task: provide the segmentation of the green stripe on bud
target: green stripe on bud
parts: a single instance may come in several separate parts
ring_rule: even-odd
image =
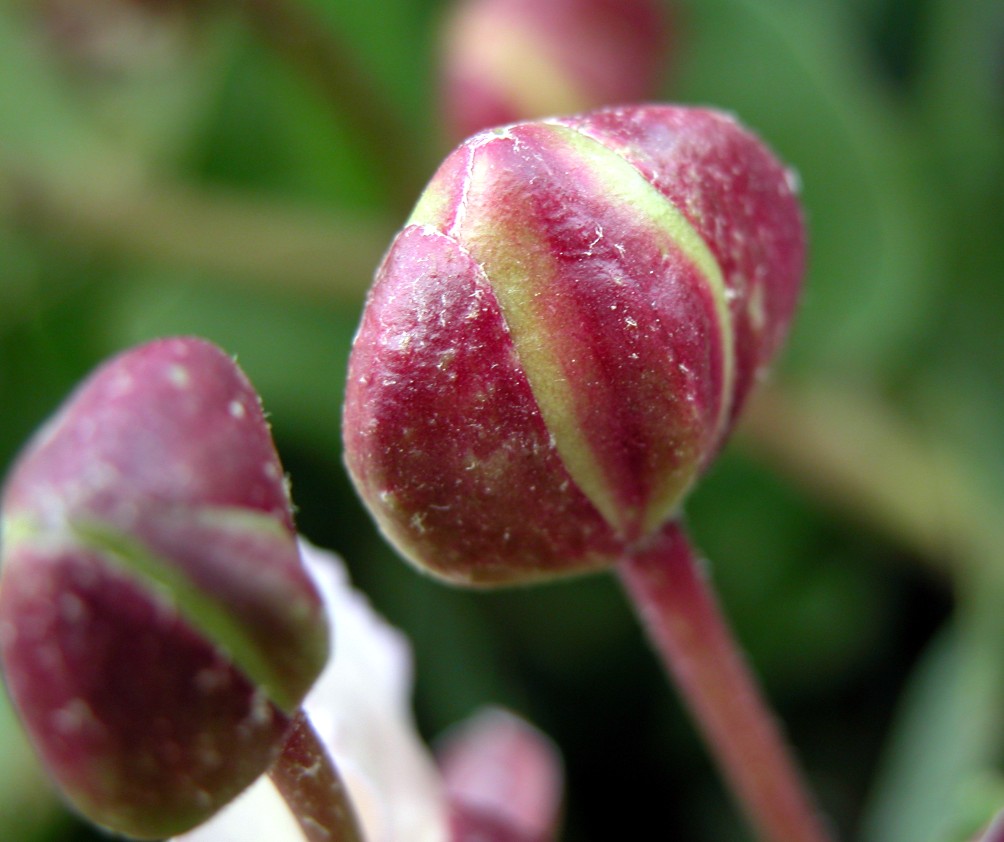
[[[724,114],[667,106],[636,106],[487,130],[463,144],[442,164],[380,269],[351,356],[345,414],[345,456],[360,492],[393,542],[416,563],[457,581],[517,581],[595,568],[644,539],[670,517],[722,446],[748,390],[783,338],[801,280],[804,246],[801,217],[788,174],[759,141]]]
[[[192,828],[228,802],[270,766],[281,748],[291,717],[327,661],[327,625],[319,595],[301,562],[286,483],[258,398],[246,377],[226,354],[201,339],[179,338],[150,343],[120,355],[95,372],[30,443],[14,467],[3,489],[0,585],[0,657],[11,696],[44,765],[75,806],[96,824],[139,838],[164,838]]]

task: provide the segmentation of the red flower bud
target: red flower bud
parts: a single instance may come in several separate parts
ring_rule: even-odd
[[[723,113],[667,106],[639,106],[598,111],[584,116],[521,124],[482,133],[462,144],[441,166],[381,265],[352,352],[344,423],[347,463],[362,496],[391,540],[410,559],[441,577],[474,584],[527,580],[607,566],[668,519],[722,445],[751,387],[784,337],[800,288],[804,249],[803,226],[791,176],[760,141]]]
[[[300,561],[284,477],[255,391],[230,358],[206,341],[186,338],[152,342],[110,361],[87,380],[27,448],[9,477],[2,498],[3,536],[0,587],[0,655],[11,696],[42,761],[73,804],[94,822],[133,837],[168,837],[200,823],[264,772],[278,753],[294,712],[325,662],[328,636],[320,600]]]
[[[442,49],[442,93],[444,117],[450,137],[460,139],[485,128],[510,122],[590,109],[614,102],[649,100],[656,92],[666,59],[669,29],[664,3],[654,0],[468,0],[456,4],[445,26]]]

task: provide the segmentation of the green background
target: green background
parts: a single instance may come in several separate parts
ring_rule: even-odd
[[[104,357],[145,339],[174,333],[200,333],[235,354],[263,397],[293,489],[301,532],[344,556],[358,585],[413,641],[417,664],[416,714],[429,740],[485,702],[508,704],[557,739],[568,767],[563,839],[569,842],[630,838],[719,840],[748,838],[680,707],[644,642],[612,576],[599,576],[531,589],[472,594],[433,583],[399,561],[376,534],[349,484],[342,464],[339,416],[347,355],[372,269],[448,145],[436,126],[437,33],[449,3],[418,0],[281,2],[315,17],[317,41],[343,63],[323,65],[304,43],[283,48],[243,2],[96,3],[103,47],[45,22],[54,2],[7,0],[0,13],[0,471],[78,380]],[[674,4],[674,37],[660,97],[727,108],[762,135],[800,174],[811,240],[811,265],[800,315],[767,401],[707,476],[686,509],[738,636],[784,721],[828,814],[844,837],[869,842],[963,842],[1004,802],[1004,430],[1004,4],[985,0],[695,0]],[[0,703],[0,839],[18,842],[91,838],[50,792],[8,709]]]

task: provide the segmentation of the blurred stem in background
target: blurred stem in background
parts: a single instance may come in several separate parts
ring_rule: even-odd
[[[285,293],[351,305],[361,299],[393,229],[389,223],[345,212],[315,210],[222,189],[148,180],[125,184],[101,171],[79,172],[70,177],[54,177],[41,167],[17,166],[0,156],[0,214],[15,225],[29,226],[76,246],[99,246],[120,258],[197,269],[235,284],[249,284],[264,290],[275,290],[275,278],[283,277]]]
[[[975,833],[993,804],[966,804],[980,772],[998,767],[1004,745],[1004,659],[1000,645],[1004,638],[1004,530],[999,515],[1002,506],[981,492],[964,459],[944,446],[928,440],[878,401],[861,392],[816,385],[810,389],[764,387],[750,405],[739,433],[747,449],[827,506],[869,528],[885,533],[952,583],[957,601],[953,618],[924,654],[904,695],[863,827],[864,842],[910,842],[953,838],[969,809],[974,813],[968,832]]]
[[[124,147],[91,122],[9,8],[0,9],[0,223],[14,231],[43,232],[60,246],[100,247],[125,262],[204,270],[209,280],[300,298],[358,304],[389,238],[435,165],[431,139],[415,129],[365,65],[367,55],[321,19],[316,7],[294,0],[216,0],[212,5],[246,21],[248,30],[315,90],[374,157],[387,207],[368,216],[343,208],[321,210],[238,187],[213,187],[154,164],[142,151]],[[808,388],[791,382],[768,385],[748,409],[739,445],[838,515],[888,537],[952,586],[956,599],[954,616],[924,654],[908,690],[864,826],[866,842],[945,841],[977,772],[989,775],[1004,754],[1004,610],[1004,504],[998,487],[983,490],[960,448],[930,441],[906,412],[894,413],[875,387],[848,389],[824,378]],[[992,108],[1000,109],[1000,86],[982,85],[983,120],[968,111],[988,62],[971,59],[1001,16],[988,0],[954,3],[930,2],[930,59],[920,74],[923,123],[936,140],[937,166],[923,186],[938,195],[950,180],[934,231],[913,226],[913,210],[877,181],[881,165],[846,190],[864,202],[871,188],[890,211],[903,211],[901,240],[910,255],[931,236],[952,237],[952,196],[964,221],[955,246],[968,257],[993,251],[993,242],[970,248],[980,234],[972,198],[988,190],[987,163],[999,159]],[[838,42],[825,39],[830,13],[811,4],[788,16],[786,3],[715,2],[694,32],[712,39],[732,31],[757,48],[760,30],[798,47],[798,59],[806,63],[790,97],[779,104],[766,95],[779,78],[738,74],[734,83],[741,96],[747,84],[784,119],[798,114],[792,135],[829,131],[830,122],[806,116],[837,103],[850,115],[871,114],[878,100],[882,117],[916,130],[880,96],[860,104],[843,77],[828,72],[849,56],[834,49],[815,57],[812,35],[827,48]],[[897,302],[888,312],[867,307],[861,337],[877,335],[872,323],[913,311]],[[833,224],[828,238],[872,262],[872,253]],[[868,154],[878,134],[863,116],[852,139]],[[887,160],[913,160],[891,141]],[[822,197],[818,193],[813,222],[824,228]],[[851,341],[855,352],[869,358],[871,345]],[[870,288],[882,290],[881,257]],[[832,302],[837,284],[815,294]],[[710,69],[721,74],[719,59],[704,55]],[[865,205],[850,203],[844,209],[850,219]],[[809,79],[811,102],[797,84]],[[753,29],[732,25],[750,19]],[[999,282],[999,263],[989,277]]]
[[[435,162],[428,138],[416,132],[389,96],[373,79],[367,67],[360,61],[365,53],[361,50],[351,50],[339,40],[335,32],[307,5],[296,0],[214,0],[224,8],[233,8],[243,16],[258,38],[315,87],[339,116],[348,121],[378,165],[392,207],[400,213],[410,209]]]
[[[974,579],[1004,579],[1004,527],[962,459],[943,444],[927,440],[905,419],[896,417],[879,399],[862,388],[855,389],[817,382],[810,387],[764,383],[756,394],[737,432],[741,445],[824,504],[862,524],[882,532],[941,573],[963,583]]]
[[[0,792],[15,794],[2,799],[3,812],[0,816],[0,828],[11,841],[26,842],[53,838],[69,824],[68,816],[55,798],[46,775],[42,771],[16,717],[2,682],[0,682],[0,743],[3,747],[3,761],[0,765]]]

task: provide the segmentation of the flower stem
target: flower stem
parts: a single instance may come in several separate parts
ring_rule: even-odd
[[[676,683],[697,722],[730,787],[761,839],[770,842],[828,842],[832,838],[814,805],[779,728],[739,650],[682,527],[674,522],[665,527],[655,540],[628,553],[619,566],[619,575],[653,644]]]
[[[296,715],[292,730],[280,757],[269,772],[269,776],[297,820],[308,842],[364,842],[348,792],[334,764],[302,709]]]
[[[103,160],[69,174],[54,173],[37,161],[13,161],[0,154],[0,224],[19,224],[58,234],[68,244],[97,245],[129,259],[192,268],[221,283],[245,284],[257,289],[281,291],[317,300],[356,303],[361,299],[393,228],[389,222],[377,216],[366,218],[339,212],[321,212],[221,189],[163,181],[114,178]]]

